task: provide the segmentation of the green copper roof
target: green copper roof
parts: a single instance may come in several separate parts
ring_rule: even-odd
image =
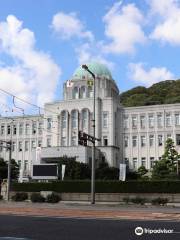
[[[112,78],[111,74],[108,68],[103,64],[96,62],[92,62],[85,65],[89,66],[88,67],[90,71],[91,70],[96,76],[102,77],[106,77],[110,79],[112,79]],[[81,79],[85,77],[90,77],[90,78],[92,77],[87,71],[82,68],[82,66],[81,66],[79,67],[78,67],[75,71],[73,75],[73,78]]]

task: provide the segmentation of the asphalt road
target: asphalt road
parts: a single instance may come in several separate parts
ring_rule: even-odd
[[[169,240],[180,240],[180,222],[166,221],[150,221],[112,220],[90,219],[54,218],[45,217],[13,216],[4,215],[0,215],[0,240],[21,238],[25,239],[38,240],[134,240],[138,239]],[[142,227],[144,232],[144,228],[153,230],[157,229],[161,229],[161,231],[168,230],[174,230],[174,233],[144,233],[140,236],[135,234],[135,227]],[[14,237],[12,238],[6,238],[8,237]]]

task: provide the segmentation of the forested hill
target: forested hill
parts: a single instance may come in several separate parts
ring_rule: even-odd
[[[127,91],[120,94],[120,100],[123,106],[128,107],[139,106],[152,105],[163,104],[180,103],[180,80],[166,80],[168,81],[163,81],[155,84],[148,88],[140,86],[137,87]]]

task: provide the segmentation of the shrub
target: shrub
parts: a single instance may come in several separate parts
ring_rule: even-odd
[[[127,205],[130,201],[130,198],[128,197],[124,197],[123,200]]]
[[[4,199],[3,198],[2,194],[1,196],[0,194],[0,200]]]
[[[58,203],[60,200],[60,196],[54,193],[50,194],[49,194],[46,199],[47,202],[50,203]]]
[[[135,197],[137,198],[132,198],[131,201],[132,203],[144,205],[146,200],[145,198]]]
[[[12,196],[12,200],[15,201],[24,201],[28,199],[28,194],[25,192],[16,192],[18,193],[14,193],[16,194]]]
[[[95,184],[95,188],[97,193],[180,193],[180,181],[124,181],[126,182],[118,181],[96,181]],[[89,193],[91,190],[91,182],[89,181],[78,181],[72,180],[74,181],[61,181],[45,183],[34,183],[30,182],[26,183],[12,183],[11,187],[12,191],[23,192],[30,192],[51,191],[60,193],[64,192],[65,193],[69,192],[70,193]]]
[[[163,205],[163,206],[168,203],[169,200],[167,198],[163,198],[159,197],[158,198],[152,199],[151,203],[153,204],[151,205]]]
[[[32,202],[45,202],[45,198],[39,193],[32,193],[30,198]]]

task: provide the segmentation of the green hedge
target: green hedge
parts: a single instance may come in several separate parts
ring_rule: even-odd
[[[96,181],[96,183],[95,188],[97,193],[180,193],[180,181],[128,181],[124,182],[116,181]],[[63,181],[47,183],[12,183],[11,187],[11,191],[26,192],[52,191],[57,192],[62,192],[66,193],[71,192],[78,193],[89,193],[91,189],[91,182],[89,181],[77,181],[73,180],[75,181]]]

